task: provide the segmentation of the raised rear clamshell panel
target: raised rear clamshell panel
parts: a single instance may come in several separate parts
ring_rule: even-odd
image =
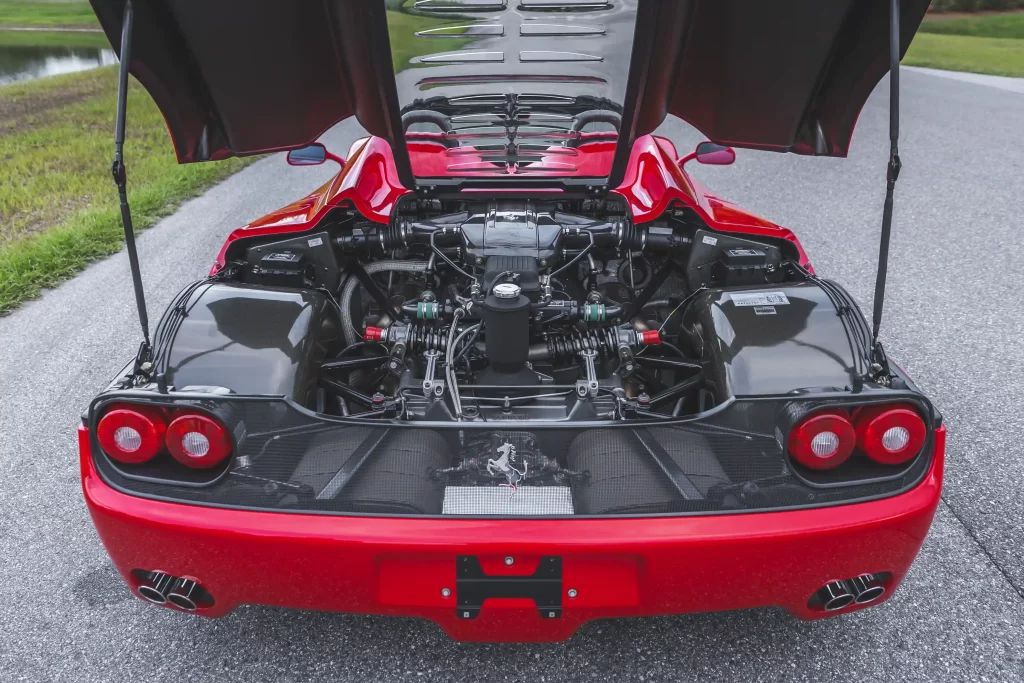
[[[187,301],[188,312],[170,344],[167,383],[179,391],[190,386],[224,387],[237,394],[282,395],[308,406],[315,390],[317,368],[329,349],[336,347],[340,338],[340,322],[336,307],[322,294],[315,291],[216,283],[200,285]]]
[[[832,387],[842,391],[854,385],[851,369],[856,365],[843,318],[825,291],[816,284],[808,282],[746,289],[712,289],[697,295],[683,322],[704,362],[707,382],[719,401],[734,396],[780,395],[804,389]],[[859,310],[855,308],[845,318],[851,325],[865,326]]]

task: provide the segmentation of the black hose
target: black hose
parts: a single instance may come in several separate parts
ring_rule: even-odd
[[[595,243],[593,235],[590,231],[585,231],[589,238],[589,244],[574,257],[574,258],[564,265],[550,274],[549,280],[554,279],[555,276],[569,268],[578,262],[594,247]]]
[[[430,232],[430,246],[433,251],[445,261],[448,265],[467,278],[476,283],[477,278],[463,270],[444,254],[435,244],[435,238],[436,232]]]
[[[378,342],[359,341],[344,348],[337,356],[338,358],[343,357],[354,350],[372,345],[380,347],[386,351],[386,347]]]
[[[467,353],[474,345],[479,335],[482,325],[483,324],[478,324],[475,329],[471,338],[467,342],[460,352],[453,358],[453,364],[457,364]]]
[[[680,357],[682,358],[686,358],[682,351],[676,346],[663,340],[660,342],[660,346],[665,347],[672,351]]]

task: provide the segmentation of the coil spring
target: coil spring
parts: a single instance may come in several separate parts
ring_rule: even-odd
[[[413,352],[421,352],[430,350],[442,352],[446,350],[448,341],[448,330],[444,328],[430,327],[414,325],[410,327],[406,342],[408,351]]]
[[[596,350],[601,356],[616,355],[618,341],[615,327],[609,327],[604,329],[590,330],[583,332],[576,330],[548,338],[546,343],[551,360],[560,361],[571,360],[584,350]]]

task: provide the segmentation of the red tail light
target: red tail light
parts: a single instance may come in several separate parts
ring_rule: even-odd
[[[168,451],[177,461],[191,468],[203,469],[215,466],[224,460],[231,452],[231,444],[230,435],[220,422],[204,415],[195,413],[184,413],[175,418],[167,428],[166,441]]]
[[[156,455],[163,446],[166,428],[165,417],[161,409],[145,406],[136,406],[116,405],[103,416],[97,427],[97,439],[104,452],[116,461],[129,464],[136,464],[148,461]]]
[[[811,469],[820,470],[830,469],[838,466],[848,459],[853,452],[856,442],[855,430],[844,411],[836,409],[817,412],[804,419],[791,430],[788,442],[788,451],[801,464]]]
[[[923,420],[916,410],[908,404],[866,406],[858,410],[855,415],[857,445],[866,455],[877,462],[888,465],[897,465],[907,462],[919,453],[926,439],[926,428]]]

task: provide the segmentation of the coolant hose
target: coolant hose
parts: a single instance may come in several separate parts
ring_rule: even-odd
[[[355,325],[351,313],[351,300],[356,288],[359,284],[358,278],[350,277],[343,288],[340,301],[342,321],[342,328],[347,346],[362,341],[357,337]],[[428,265],[426,261],[412,261],[384,260],[372,262],[365,267],[366,273],[370,275],[380,272],[424,272]]]

